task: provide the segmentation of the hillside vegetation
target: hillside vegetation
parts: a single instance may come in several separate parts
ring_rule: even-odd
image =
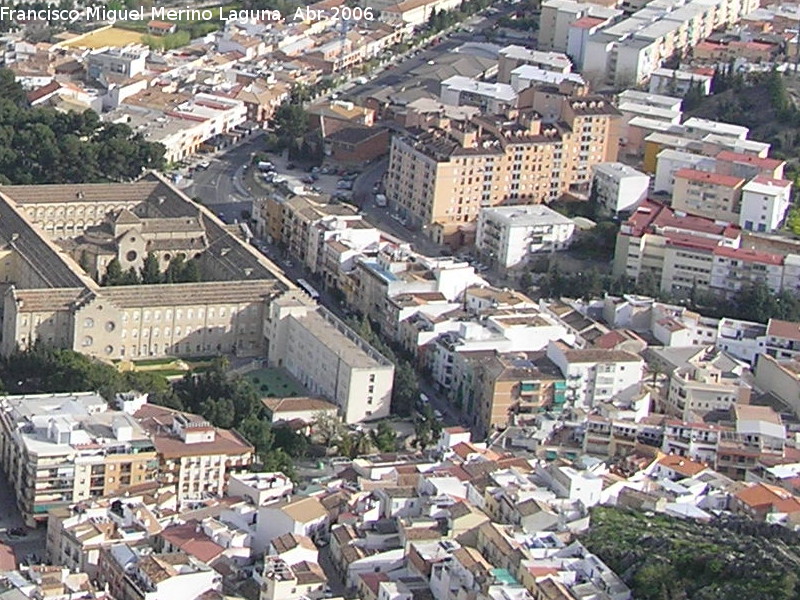
[[[784,528],[741,520],[720,520],[707,524],[656,515],[598,506],[592,511],[590,532],[582,541],[590,551],[596,554],[628,583],[636,600],[800,600],[800,536]]]
[[[748,127],[752,139],[772,144],[771,155],[789,161],[789,170],[793,175],[798,169],[798,152],[800,148],[800,113],[795,99],[800,97],[800,75],[793,73],[782,75],[776,71],[745,76],[733,73],[728,69],[723,69],[715,73],[712,83],[712,95],[704,98],[692,95],[683,105],[688,115],[731,123]]]

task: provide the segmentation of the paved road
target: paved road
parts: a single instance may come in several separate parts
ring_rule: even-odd
[[[191,198],[199,198],[201,202],[209,206],[251,200],[251,193],[244,185],[244,170],[249,166],[254,152],[262,152],[264,148],[262,137],[262,132],[258,131],[245,141],[215,155],[200,155],[194,159],[195,164],[206,160],[211,164],[206,170],[198,169],[194,172],[191,185],[184,190]]]
[[[27,556],[33,554],[41,558],[45,557],[46,527],[42,526],[36,529],[26,529],[27,535],[21,538],[12,538],[7,535],[8,530],[24,526],[24,522],[17,507],[13,490],[4,473],[0,472],[0,542],[7,544],[12,548],[18,561],[22,561]]]

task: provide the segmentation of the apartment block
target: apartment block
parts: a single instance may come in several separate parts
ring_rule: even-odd
[[[200,416],[146,403],[132,415],[150,436],[157,452],[160,481],[175,485],[180,502],[197,501],[212,495],[223,495],[226,489],[228,476],[234,472],[246,470],[252,462],[254,450],[253,446],[234,430],[216,428]]]
[[[741,239],[741,233],[737,227],[701,217],[678,213],[671,208],[648,199],[639,206],[631,217],[623,224],[617,237],[613,271],[615,275],[625,275],[637,281],[643,276],[650,277],[664,290],[674,294],[689,294],[692,288],[707,289],[710,284],[714,249],[720,246],[738,249]]]
[[[685,3],[681,0],[668,0],[657,4],[649,3],[623,21],[613,23],[590,36],[587,42],[583,71],[590,80],[599,85],[609,85],[620,88],[644,84],[656,69],[660,68],[665,60],[674,56],[686,54],[719,27],[736,24],[743,16],[759,7],[755,0],[725,0],[715,3],[693,0]]]
[[[785,256],[742,248],[717,247],[713,251],[713,258],[711,276],[709,282],[709,287],[716,292],[723,295],[734,296],[739,292],[749,286],[756,284],[764,284],[774,293],[780,292],[784,285],[784,270]]]
[[[437,242],[457,246],[474,239],[475,224],[481,209],[501,204],[537,204],[553,201],[571,189],[588,189],[592,165],[616,158],[616,137],[614,125],[618,112],[603,99],[588,97],[567,99],[561,99],[561,119],[569,128],[543,123],[534,113],[524,113],[512,120],[484,115],[420,133],[393,137],[385,185],[390,207]]]
[[[682,169],[712,172],[716,167],[716,161],[712,158],[691,152],[669,148],[665,148],[658,153],[655,171],[654,184],[654,192],[673,194],[675,183],[675,174]]]
[[[542,351],[534,353],[495,353],[489,358],[484,359],[477,365],[475,379],[476,411],[468,411],[473,417],[473,427],[477,431],[487,435],[494,430],[516,424],[521,424],[529,420],[536,414],[545,410],[559,410],[564,404],[566,397],[566,384],[563,376],[557,366]]]
[[[268,343],[267,359],[270,365],[285,368],[314,394],[320,395],[337,405],[345,423],[354,423],[388,416],[390,406],[394,372],[394,365],[326,309],[312,305],[302,294],[292,293],[273,301],[264,330]]]
[[[599,349],[574,349],[561,342],[550,342],[547,348],[547,357],[559,367],[566,381],[566,401],[577,407],[592,407],[599,402],[609,401],[619,395],[634,395],[638,390],[644,368],[644,361],[639,356],[627,351],[610,351]]]
[[[481,210],[478,219],[476,241],[476,249],[488,263],[504,269],[523,266],[537,254],[554,252],[568,248],[575,231],[575,225],[572,220],[543,205],[486,208]]]
[[[7,396],[0,398],[0,461],[15,495],[19,509],[28,524],[45,521],[49,510],[112,493],[125,488],[155,480],[158,468],[157,451],[148,434],[130,415],[120,411],[109,410],[107,401],[95,393]]]
[[[593,175],[590,199],[597,204],[601,212],[614,215],[624,211],[629,211],[639,204],[647,195],[650,183],[650,176],[631,167],[618,162],[599,163],[593,167]]]
[[[791,205],[792,185],[791,181],[774,179],[762,176],[757,176],[743,186],[739,224],[745,230],[763,232],[772,232],[779,228]]]
[[[500,114],[517,107],[518,101],[518,95],[514,88],[508,83],[490,83],[468,78],[460,75],[455,75],[441,82],[440,100],[444,103],[455,106],[470,106],[478,108],[483,112],[491,114]]]
[[[672,206],[674,210],[681,211],[706,217],[710,219],[738,223],[741,211],[742,189],[745,183],[744,179],[738,177],[700,171],[693,169],[680,169],[674,173],[675,182],[672,197]]]
[[[560,52],[548,52],[531,49],[516,45],[509,45],[499,50],[497,82],[511,83],[511,72],[523,65],[536,67],[546,71],[564,74],[572,72],[572,64],[568,56]]]
[[[583,18],[587,17],[611,21],[622,15],[622,11],[615,8],[608,7],[593,3],[583,3],[570,0],[547,0],[541,4],[541,11],[538,42],[538,49],[545,51],[567,52],[570,27]]]

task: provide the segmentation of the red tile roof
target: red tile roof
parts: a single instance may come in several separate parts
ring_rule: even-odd
[[[744,163],[753,165],[763,169],[773,171],[785,163],[785,161],[772,158],[765,158],[754,155],[741,153],[728,150],[724,150],[715,155],[717,160],[734,163]]]
[[[607,21],[600,18],[586,16],[579,19],[570,26],[580,29],[590,29],[596,26],[601,25]]]
[[[679,178],[702,183],[708,183],[715,185],[732,188],[736,188],[744,184],[745,180],[738,177],[703,171],[687,168],[682,168],[675,172],[675,178]]]
[[[648,231],[670,229],[676,232],[695,232],[734,239],[740,236],[740,231],[738,227],[727,224],[721,224],[704,217],[683,214],[679,215],[672,209],[664,204],[648,199],[641,203],[625,224],[631,230],[630,235],[639,237]]]
[[[667,244],[671,246],[701,250],[712,251],[719,246],[719,240],[694,235],[671,233],[664,233]]]
[[[767,335],[771,336],[800,341],[800,323],[780,320],[776,319],[770,319],[768,324]]]
[[[765,185],[770,185],[784,188],[792,185],[792,182],[787,180],[781,179],[776,179],[768,177],[761,175],[759,175],[752,180],[753,182]]]
[[[720,246],[714,249],[714,255],[722,257],[740,260],[744,262],[753,262],[774,265],[782,265],[785,258],[783,255],[772,254],[764,252],[741,248],[732,248]]]
[[[360,577],[369,590],[370,589],[377,598],[380,583],[392,581],[386,573],[381,572],[377,573],[372,573],[368,572],[366,573],[361,573]]]
[[[215,542],[201,530],[199,521],[193,520],[183,524],[170,526],[163,530],[160,535],[164,540],[184,552],[195,557],[203,562],[207,563],[211,562],[218,557],[224,552],[224,548]]]
[[[671,470],[685,477],[691,477],[698,474],[707,469],[706,465],[682,456],[674,455],[669,455],[662,458],[657,462],[661,466]]]
[[[782,488],[764,483],[758,483],[738,492],[736,496],[740,501],[749,507],[756,510],[765,510],[770,512],[789,513],[793,513],[800,512],[800,499]]]

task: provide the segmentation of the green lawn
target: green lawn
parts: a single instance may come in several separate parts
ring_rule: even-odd
[[[307,390],[285,370],[276,368],[267,368],[253,371],[243,375],[253,386],[262,397],[293,397],[307,395]]]

